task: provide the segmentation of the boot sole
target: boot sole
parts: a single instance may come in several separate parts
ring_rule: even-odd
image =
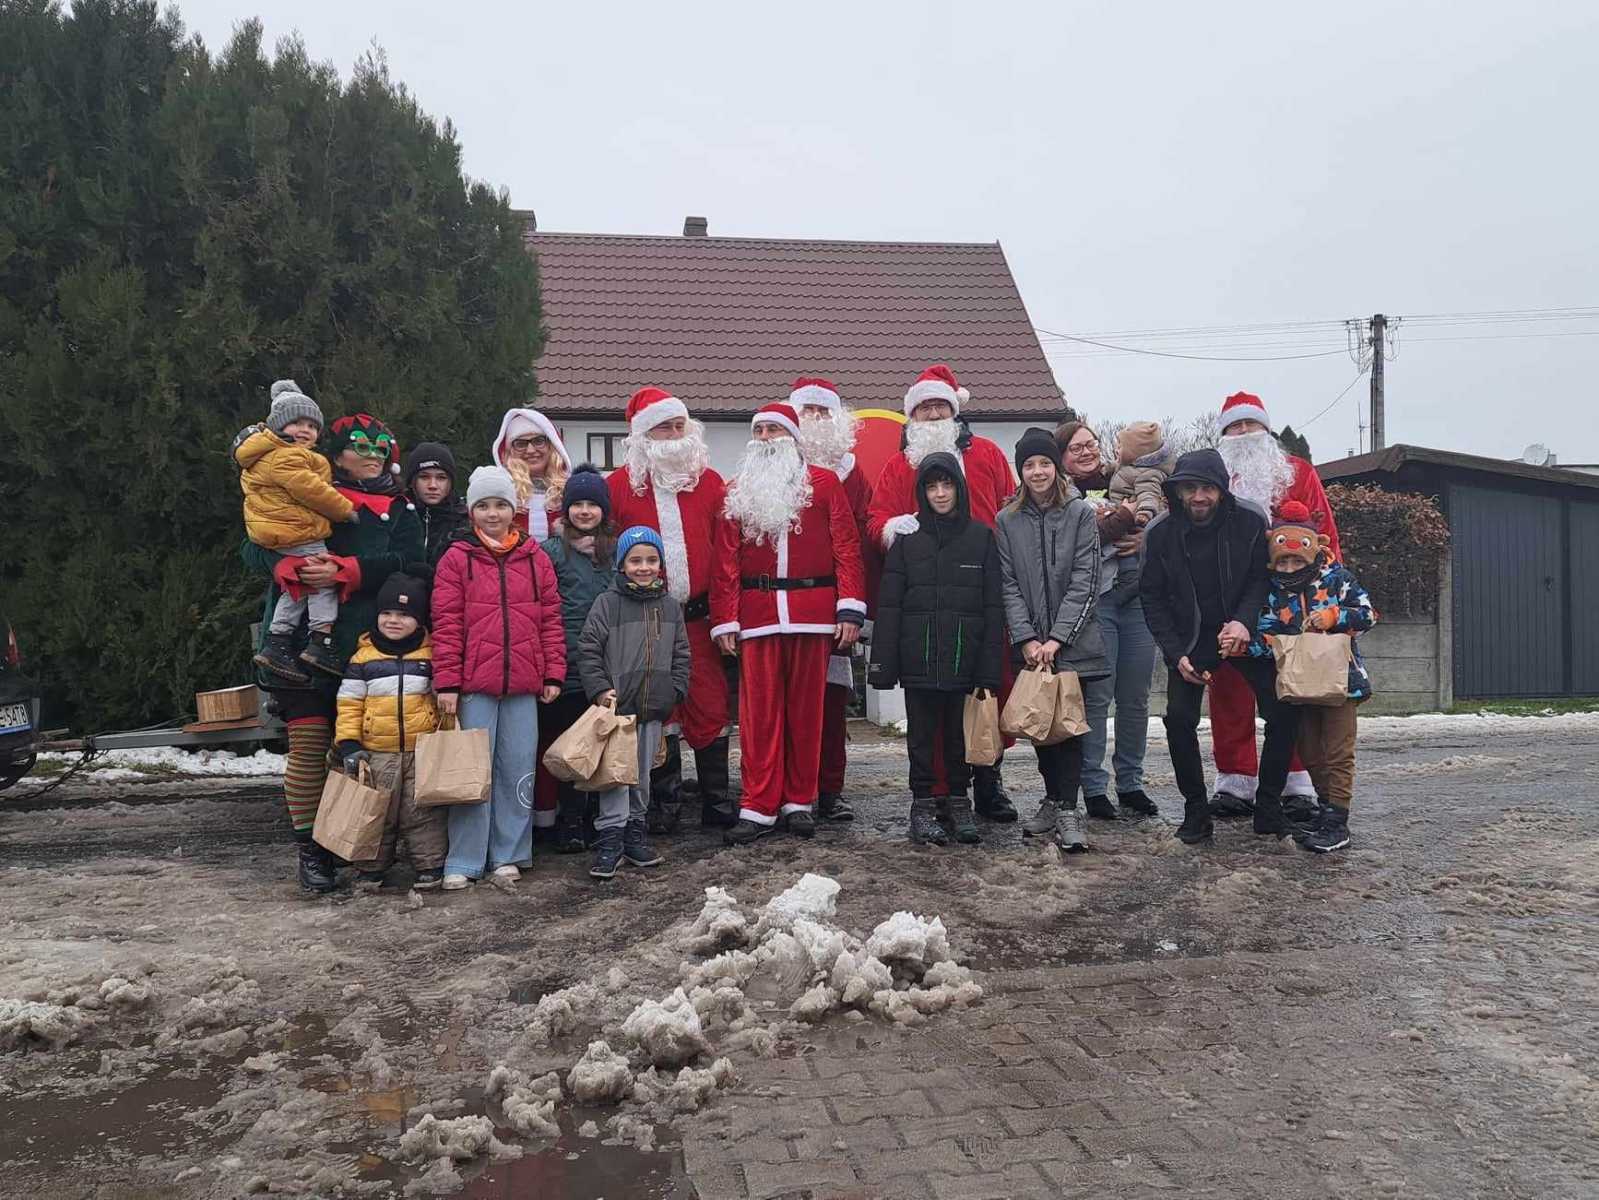
[[[257,656],[252,659],[253,664],[261,668],[273,676],[290,682],[302,684],[310,682],[310,675],[302,671],[286,669],[283,665],[275,663],[261,656]]]
[[[1345,849],[1350,843],[1350,838],[1346,838],[1335,845],[1327,846],[1317,846],[1306,844],[1304,847],[1314,853],[1323,854],[1333,853]]]
[[[1190,834],[1186,835],[1179,831],[1174,834],[1177,840],[1187,845],[1194,845],[1213,840],[1214,836],[1214,830],[1208,830],[1198,835]]]
[[[658,855],[652,859],[644,859],[636,858],[630,855],[624,854],[623,862],[634,867],[647,868],[659,866],[664,863],[664,858]]]
[[[588,873],[592,879],[608,880],[614,878],[617,868],[613,867],[608,870],[596,867],[591,867]]]

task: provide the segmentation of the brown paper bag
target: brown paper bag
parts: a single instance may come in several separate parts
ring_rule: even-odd
[[[1056,674],[1057,702],[1049,739],[1045,744],[1053,744],[1086,734],[1089,730],[1080,678],[1075,671],[1063,671]]]
[[[1350,666],[1353,658],[1352,635],[1339,633],[1311,633],[1300,635],[1273,634],[1272,647],[1277,664],[1276,695],[1285,702],[1321,706],[1336,706],[1347,702]]]
[[[460,730],[454,716],[445,715],[437,731],[420,735],[414,745],[415,805],[424,807],[479,803],[489,799],[492,780],[492,759],[488,731],[484,729]]]
[[[359,767],[359,778],[352,778],[338,771],[330,771],[326,780],[313,829],[313,841],[347,861],[357,862],[375,859],[380,849],[391,798],[390,793],[370,787],[372,773],[365,762]]]
[[[600,762],[595,772],[585,780],[576,783],[576,787],[583,791],[598,792],[621,786],[633,786],[639,784],[637,717],[632,715],[618,716],[613,714],[613,726],[606,738]]]
[[[610,705],[592,704],[546,751],[542,762],[555,778],[565,782],[580,783],[598,770],[605,748],[606,740],[618,720],[612,701]]]
[[[1003,733],[1039,744],[1050,744],[1058,698],[1055,674],[1051,664],[1024,669],[1016,677],[1000,718],[1000,726]]]
[[[1003,748],[997,697],[986,689],[979,689],[965,698],[963,709],[963,725],[966,763],[976,766],[991,766],[999,761]]]

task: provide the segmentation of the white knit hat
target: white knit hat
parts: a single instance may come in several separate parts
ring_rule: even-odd
[[[473,470],[469,479],[466,500],[469,510],[481,501],[493,498],[503,499],[514,509],[517,504],[517,494],[515,484],[507,470],[497,466],[481,466]]]

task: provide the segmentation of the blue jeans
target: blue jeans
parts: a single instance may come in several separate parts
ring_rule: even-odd
[[[482,803],[450,806],[448,820],[449,843],[444,872],[479,879],[486,870],[508,864],[526,868],[532,863],[533,785],[538,737],[538,699],[532,694],[499,697],[483,694],[464,694],[460,696],[459,721],[461,728],[488,730],[492,760],[492,785],[490,799]]]
[[[1088,733],[1083,736],[1082,788],[1084,796],[1107,795],[1108,778],[1104,763],[1107,740],[1107,720],[1111,700],[1115,702],[1115,748],[1113,759],[1116,789],[1120,793],[1141,790],[1148,733],[1149,700],[1156,650],[1154,639],[1145,622],[1141,601],[1135,588],[1116,587],[1102,597],[1097,611],[1111,671],[1107,677],[1083,682]]]

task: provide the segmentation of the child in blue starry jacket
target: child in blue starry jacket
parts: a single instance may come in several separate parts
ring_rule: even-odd
[[[1255,657],[1273,657],[1270,639],[1278,634],[1348,633],[1354,638],[1373,627],[1378,617],[1365,590],[1343,564],[1330,559],[1326,538],[1312,527],[1308,510],[1298,501],[1283,503],[1278,521],[1269,530],[1267,544],[1272,586],[1248,652]],[[1353,791],[1358,705],[1373,694],[1370,676],[1356,646],[1350,665],[1346,702],[1334,706],[1306,705],[1301,710],[1298,750],[1323,806],[1302,842],[1308,850],[1326,853],[1342,849],[1349,844],[1348,817]]]

